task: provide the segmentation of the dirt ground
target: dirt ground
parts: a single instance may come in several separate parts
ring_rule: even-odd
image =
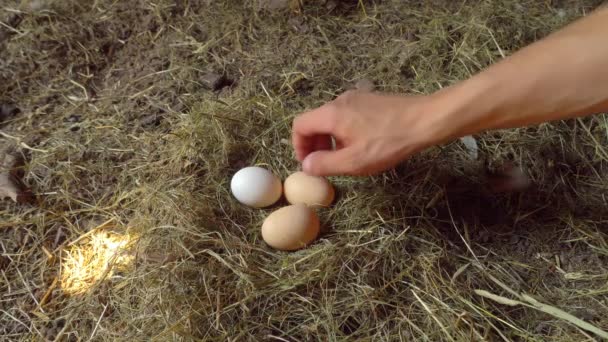
[[[310,248],[291,253],[273,251],[260,240],[260,224],[273,209],[253,210],[238,204],[229,193],[230,176],[243,165],[265,165],[283,178],[298,168],[289,140],[292,117],[331,99],[361,79],[372,80],[380,91],[427,94],[465,78],[596,8],[601,0],[489,0],[481,1],[417,0],[313,1],[161,0],[1,0],[0,13],[0,144],[5,153],[25,162],[11,177],[20,177],[34,196],[0,200],[0,340],[5,341],[343,341],[594,341],[608,330],[608,115],[476,135],[480,156],[474,160],[460,141],[426,150],[388,173],[368,178],[331,177],[339,195],[333,207],[320,212],[324,232]],[[525,191],[498,194],[487,191],[504,165],[519,165],[533,183]],[[0,178],[11,167],[1,160]]]

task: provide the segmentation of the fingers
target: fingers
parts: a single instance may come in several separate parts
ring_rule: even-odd
[[[332,148],[332,143],[331,136],[329,135],[318,135],[320,136],[315,136],[313,140],[313,151],[326,150],[331,150]]]
[[[330,102],[318,108],[300,115],[294,120],[294,131],[299,134],[309,136],[320,134],[331,134],[334,128],[335,118],[335,111]]]
[[[358,174],[356,159],[357,149],[351,147],[333,151],[328,150],[316,151],[309,154],[304,160],[302,165],[303,171],[310,175],[319,176],[350,175],[354,175]]]
[[[331,137],[328,135],[319,135],[315,136],[304,136],[294,139],[294,147],[296,155],[296,159],[301,162],[306,156],[315,151],[322,150],[327,150],[331,149]]]
[[[292,142],[296,153],[296,157],[299,161],[303,161],[306,156],[312,152],[319,150],[331,149],[331,138],[335,125],[335,115],[331,106],[325,105],[314,110],[302,114],[294,120],[292,132]]]

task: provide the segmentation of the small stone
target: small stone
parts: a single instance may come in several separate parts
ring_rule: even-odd
[[[534,329],[537,334],[547,335],[551,333],[551,327],[548,323],[544,322],[540,322]]]
[[[232,85],[233,81],[225,76],[214,72],[209,72],[202,76],[200,80],[203,86],[208,89],[215,91],[220,90],[225,87]]]
[[[491,241],[491,236],[489,232],[485,230],[481,230],[478,234],[479,241],[482,243],[487,243]]]
[[[66,322],[64,318],[60,318],[55,321],[54,322],[54,326],[57,328],[62,329],[65,325]]]
[[[50,340],[54,340],[57,336],[59,333],[60,329],[56,328],[52,328],[47,330],[47,336]]]
[[[328,12],[330,12],[334,10],[337,6],[337,2],[333,0],[330,0],[326,2],[325,6]]]
[[[27,1],[22,1],[23,6],[25,10],[28,10],[35,13],[35,12],[39,12],[48,9],[49,5],[49,1],[47,0],[31,0]]]
[[[15,106],[11,104],[0,104],[0,123],[4,123],[3,122],[20,113],[20,109]]]
[[[261,0],[261,4],[263,8],[270,10],[280,10],[288,8],[290,3],[290,0]]]
[[[81,115],[73,114],[66,119],[67,123],[68,122],[74,123],[82,121],[81,120]]]
[[[184,112],[185,106],[182,102],[178,102],[180,103],[175,104],[172,109],[175,112],[180,113]]]
[[[467,135],[459,138],[460,142],[465,146],[469,159],[473,160],[477,160],[479,156],[479,148],[477,142],[477,140],[471,135]]]
[[[296,32],[301,33],[305,33],[309,31],[309,27],[305,22],[304,18],[300,16],[296,16],[298,17],[293,17],[288,20],[288,25]]]
[[[511,235],[511,237],[509,239],[509,243],[512,244],[517,244],[519,242],[520,238],[519,236],[515,235]]]
[[[0,270],[2,270],[2,271],[8,268],[8,266],[11,262],[11,258],[10,260],[8,257],[1,255],[0,256]]]
[[[375,87],[374,82],[368,79],[364,78],[359,80],[355,83],[355,88],[358,90],[370,92],[374,91]]]
[[[158,126],[161,122],[163,117],[161,115],[155,114],[145,115],[140,121],[142,126]]]
[[[569,264],[569,259],[566,252],[565,251],[561,251],[559,255],[560,264],[562,265],[562,269],[563,268]]]
[[[574,311],[573,315],[575,316],[586,321],[593,321],[597,319],[599,315],[598,314],[595,310],[587,308],[580,308]]]
[[[201,79],[202,84],[207,88],[215,90],[222,78],[222,75],[213,72],[209,72],[202,76]]]

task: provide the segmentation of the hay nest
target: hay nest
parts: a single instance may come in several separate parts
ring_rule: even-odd
[[[597,329],[608,330],[608,239],[607,232],[608,119],[605,115],[475,136],[480,158],[474,161],[460,142],[430,149],[385,174],[369,178],[332,178],[339,194],[335,206],[321,213],[325,232],[315,245],[294,253],[275,252],[262,243],[258,228],[269,210],[251,210],[236,203],[227,189],[231,175],[243,165],[264,164],[283,177],[298,168],[288,142],[293,116],[322,103],[363,78],[373,80],[378,91],[429,93],[462,79],[595,8],[601,1],[293,1],[270,10],[260,1],[93,1],[7,0],[0,9],[0,104],[10,109],[2,116],[0,144],[12,146],[26,160],[23,182],[38,196],[32,204],[0,201],[0,334],[2,340],[220,340],[413,340],[417,341],[526,340],[574,341],[597,337],[597,333],[574,323],[568,313]],[[534,185],[522,193],[488,194],[485,174],[499,169],[507,161],[521,166]]]

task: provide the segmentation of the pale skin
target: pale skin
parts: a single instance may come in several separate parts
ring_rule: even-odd
[[[450,141],[459,137],[489,130],[528,126],[545,122],[579,117],[608,111],[608,9],[600,9],[539,41],[522,49],[467,80],[429,95],[396,95],[358,91],[349,91],[320,107],[300,115],[294,120],[292,140],[297,158],[302,164],[303,172],[317,176],[348,175],[372,175],[391,168],[414,154],[432,146]],[[331,137],[335,138],[336,148],[332,149]]]

